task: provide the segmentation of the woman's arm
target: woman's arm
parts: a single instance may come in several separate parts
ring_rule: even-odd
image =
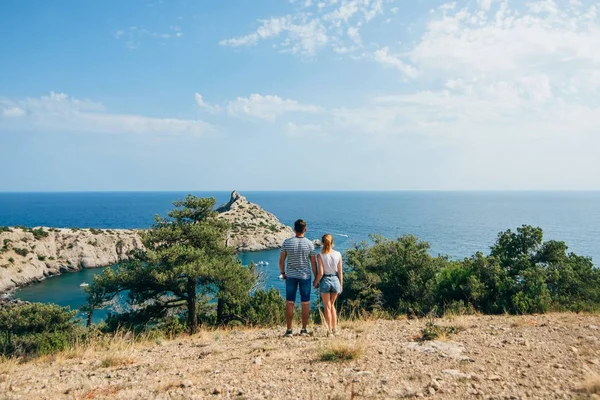
[[[340,293],[342,292],[343,284],[343,273],[342,258],[340,257],[337,268],[338,277],[340,282]]]
[[[314,284],[315,289],[318,285],[324,274],[323,266],[323,262],[320,254],[318,254],[317,257],[318,264],[317,267],[317,274],[314,283]]]

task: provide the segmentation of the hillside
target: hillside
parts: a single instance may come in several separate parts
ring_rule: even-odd
[[[321,327],[311,328],[315,336],[282,338],[283,328],[203,331],[195,336],[133,344],[126,339],[114,340],[106,347],[85,348],[21,364],[11,360],[0,362],[0,397],[10,399],[101,399],[200,399],[207,398],[268,399],[390,399],[423,397],[441,399],[520,399],[589,398],[592,392],[600,392],[600,318],[593,315],[550,314],[537,316],[470,316],[438,320],[437,324],[459,328],[459,333],[435,342],[415,342],[425,324],[425,320],[404,320],[343,323],[341,337],[326,338]],[[358,355],[356,359],[343,362],[320,361],[320,355],[335,347]]]

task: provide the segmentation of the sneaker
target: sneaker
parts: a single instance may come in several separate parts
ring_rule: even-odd
[[[284,337],[289,337],[293,336],[293,333],[292,329],[287,329],[284,335]]]
[[[306,329],[301,329],[300,334],[302,336],[308,336],[308,333]]]

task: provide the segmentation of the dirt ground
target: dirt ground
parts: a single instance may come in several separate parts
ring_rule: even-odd
[[[73,351],[26,362],[0,360],[0,399],[202,399],[206,398],[273,399],[386,399],[423,397],[445,399],[511,399],[598,398],[595,393],[600,393],[600,315],[550,314],[537,316],[464,316],[435,320],[439,326],[454,326],[459,332],[434,341],[416,342],[426,320],[366,321],[344,321],[339,337],[326,337],[323,327],[311,326],[312,336],[283,338],[284,328],[203,331],[194,336],[132,344],[120,339],[106,348],[79,348]],[[353,358],[345,361],[322,361],[323,357],[341,353]]]

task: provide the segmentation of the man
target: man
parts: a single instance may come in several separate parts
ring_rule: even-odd
[[[311,267],[312,273],[316,278],[317,273],[316,264],[315,249],[314,245],[311,241],[304,237],[306,230],[306,222],[300,219],[294,222],[295,237],[289,238],[284,241],[281,251],[279,265],[281,274],[286,283],[286,316],[287,330],[284,336],[290,336],[293,334],[292,327],[292,323],[297,291],[300,288],[300,296],[302,311],[302,328],[300,332],[301,335],[307,335],[307,326],[310,309],[311,277]],[[287,259],[287,269],[286,266],[286,257]]]

